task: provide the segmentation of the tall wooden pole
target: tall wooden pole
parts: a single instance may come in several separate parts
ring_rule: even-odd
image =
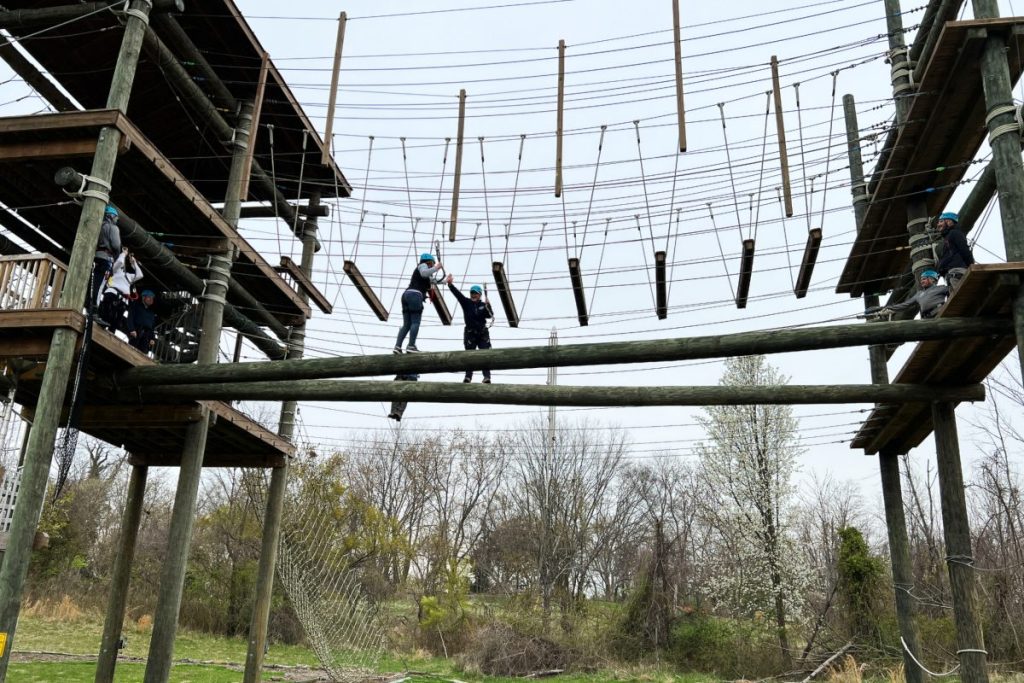
[[[161,582],[144,680],[148,683],[167,683],[169,677],[195,513],[209,424],[209,409],[203,406],[199,420],[187,427],[169,533],[166,555],[161,574]],[[205,366],[216,365],[233,254],[223,253],[212,257],[203,302],[202,334],[198,352],[198,365]],[[228,223],[237,227],[241,203],[241,192],[254,105],[248,102],[243,104],[233,139],[234,148],[223,214]]]
[[[283,467],[272,469],[263,522],[263,532],[258,566],[256,591],[250,629],[243,683],[258,683],[261,679],[273,592],[275,571],[279,546],[287,479],[288,468],[287,464]],[[309,277],[312,273],[316,241],[317,223],[315,207],[319,207],[320,195],[315,193],[310,199],[310,206],[315,208],[305,220],[302,238],[303,249],[301,263],[302,272]],[[297,402],[291,399],[282,404],[278,430],[278,435],[289,441],[293,440]],[[294,326],[289,343],[289,358],[301,358],[304,352],[305,324]]]
[[[777,127],[777,137],[778,141],[783,189],[785,214],[787,218],[794,214],[791,187],[788,163],[788,156],[786,143],[784,117],[782,105],[781,92],[777,56],[771,55],[771,69],[774,99],[775,116]]]
[[[908,60],[908,50],[905,43],[905,39],[900,0],[884,0],[889,48],[889,58],[891,69],[891,80],[896,111],[896,122],[899,127],[905,122],[913,89],[910,83],[911,69]]]
[[[918,631],[914,618],[914,606],[910,591],[912,571],[901,486],[898,454],[884,451],[879,453],[879,465],[893,579],[897,619],[901,637],[906,644],[906,649],[900,647],[904,662],[906,683],[923,683],[923,673],[912,658],[920,656]],[[856,224],[859,230],[868,206],[867,188],[864,179],[859,127],[854,97],[848,94],[843,99],[850,169],[852,195]],[[889,385],[885,345],[872,345],[868,347],[872,384]],[[863,301],[866,309],[878,306],[878,295],[866,294]]]
[[[459,98],[459,106],[458,125],[456,143],[455,167],[454,171],[449,233],[449,241],[454,242],[456,237],[461,177],[465,125],[466,93],[465,89],[460,89]]]
[[[78,334],[69,327],[54,331],[33,424],[27,445],[20,491],[11,526],[7,551],[0,574],[0,634],[6,642],[0,655],[0,682],[5,680],[15,633],[33,540],[43,504],[59,420],[71,372]],[[103,127],[100,132],[76,234],[59,307],[79,310],[86,299],[102,219],[117,158],[121,135],[117,128]],[[145,0],[132,0],[127,16],[124,34],[107,101],[107,108],[126,113],[151,4]]]
[[[687,146],[685,119],[685,108],[682,69],[681,27],[680,16],[679,0],[673,0],[673,28],[676,96],[678,127],[678,146],[679,152],[686,152]]]
[[[324,142],[321,163],[326,166],[330,164],[333,129],[336,105],[337,93],[347,19],[347,15],[344,11],[339,14],[339,21],[334,58],[326,125],[324,135]]]
[[[108,603],[94,683],[113,683],[128,594],[130,577],[143,506],[148,469],[144,466],[133,466],[128,488],[126,504],[122,515],[119,547],[113,568],[109,591]]]
[[[608,342],[589,344],[561,344],[556,347],[542,346],[487,350],[392,355],[358,356],[244,363],[236,365],[203,367],[162,365],[136,368],[118,374],[117,383],[122,388],[161,384],[263,381],[390,375],[406,372],[441,372],[488,368],[495,370],[708,359],[742,355],[766,354],[961,337],[1006,334],[1013,330],[1010,321],[975,318],[950,318],[882,323],[870,325],[856,324],[749,332],[726,335],[625,342]]]
[[[936,445],[937,471],[939,481],[947,566],[952,594],[961,680],[965,683],[987,683],[986,654],[981,622],[977,613],[977,601],[971,541],[954,409],[954,404],[947,402],[936,402],[931,405]]]
[[[560,40],[558,46],[558,66],[557,99],[556,140],[555,179],[554,197],[561,197],[563,188],[563,176],[562,171],[563,149],[564,103],[565,65],[565,40]]]
[[[1021,164],[1021,132],[1014,128],[1014,102],[1007,61],[1006,42],[1002,35],[993,32],[987,38],[982,57],[981,72],[986,108],[991,118],[988,125],[1000,207],[1007,261],[1024,261],[1024,168]],[[1013,309],[1019,360],[1024,371],[1024,287],[1014,296]],[[998,18],[999,14],[997,0],[973,0],[974,15],[978,19]]]

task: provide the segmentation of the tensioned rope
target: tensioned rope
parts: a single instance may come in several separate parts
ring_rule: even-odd
[[[708,201],[707,206],[720,253],[727,280],[731,290],[733,299],[735,300],[735,289],[733,285],[729,271],[727,262],[721,240],[720,233],[717,227],[711,203]]]
[[[356,260],[360,243],[361,231],[366,218],[367,213],[365,207],[368,191],[372,156],[374,140],[374,136],[369,136],[369,140],[366,171],[363,188],[363,194],[360,206],[360,215],[356,238],[353,247],[352,258],[353,262]]]
[[[582,245],[580,248],[580,256],[585,248],[587,235],[596,188],[603,146],[603,142],[607,126],[602,125],[600,129],[600,133],[597,156],[594,168],[594,175],[591,187],[590,196],[588,202],[583,233]]]
[[[301,204],[307,145],[308,137],[309,133],[307,129],[303,129],[301,149],[301,155],[300,168],[297,188],[296,207]],[[300,211],[296,208],[292,229],[293,235],[299,235],[298,226]],[[295,240],[289,240],[289,255],[294,259]]]
[[[598,284],[601,273],[602,272],[603,260],[607,243],[608,230],[611,219],[606,217],[606,224],[597,269],[595,272],[595,278],[588,310],[592,316],[593,312],[593,306],[595,297],[598,290]]]
[[[762,188],[766,155],[767,139],[767,132],[771,102],[772,91],[766,92],[766,102],[762,148],[760,167],[757,190],[757,207],[756,214],[753,213],[752,228],[747,232],[756,243],[757,230],[759,222]]]
[[[824,220],[828,187],[827,180],[830,168],[832,143],[832,137],[835,115],[835,111],[837,84],[837,79],[839,70],[832,72],[832,90],[831,94],[832,98],[830,116],[830,121],[828,138],[829,142],[826,154],[826,163],[824,175],[826,179],[822,192],[822,202],[821,215],[819,221],[819,227],[824,227]]]
[[[742,223],[734,179],[732,163],[729,148],[724,109],[725,103],[718,103],[723,133],[724,144],[724,148],[726,155],[729,177],[737,223],[737,229],[742,240],[743,239],[742,228]]]
[[[509,221],[506,225],[504,250],[502,262],[506,263],[508,255],[510,231],[511,225],[514,219],[515,203],[517,197],[519,180],[522,162],[523,151],[525,143],[526,135],[521,133],[519,150],[517,158],[517,167],[512,192],[510,206]]]

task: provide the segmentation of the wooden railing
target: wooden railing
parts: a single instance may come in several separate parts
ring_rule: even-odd
[[[0,256],[0,310],[19,310],[56,308],[66,276],[67,266],[48,254],[29,254],[12,256]]]

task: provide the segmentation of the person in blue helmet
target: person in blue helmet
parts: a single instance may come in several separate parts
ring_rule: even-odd
[[[401,354],[403,342],[408,334],[409,342],[405,352],[414,353],[419,351],[416,345],[416,341],[422,317],[425,300],[430,290],[433,276],[444,267],[429,253],[422,253],[419,262],[411,277],[410,282],[401,299],[402,304],[403,324],[399,331],[394,351],[395,354]]]
[[[111,273],[114,262],[122,250],[120,236],[117,224],[119,215],[117,209],[111,205],[106,205],[101,225],[100,234],[94,257],[94,268],[92,278],[90,296],[86,304],[86,308],[93,308],[98,300],[101,288]]]
[[[465,326],[464,331],[464,346],[466,350],[491,349],[491,343],[487,321],[493,317],[493,311],[488,301],[483,298],[483,288],[479,285],[471,285],[469,298],[461,293],[453,284],[453,276],[449,275],[447,279],[448,286],[459,302],[463,312]],[[491,372],[486,367],[483,371],[483,383],[487,384],[491,383]],[[473,370],[467,370],[463,382],[468,383],[472,382]]]
[[[920,289],[913,297],[902,303],[888,306],[880,310],[875,314],[881,317],[890,317],[893,313],[914,308],[919,309],[922,319],[928,319],[936,317],[949,295],[949,287],[937,285],[939,274],[934,270],[923,271],[920,278]]]
[[[129,338],[129,344],[146,355],[155,347],[155,339],[156,313],[154,309],[155,293],[149,289],[145,289],[140,294],[139,298],[130,302],[128,312],[126,327]]]
[[[956,291],[967,270],[975,261],[969,244],[964,233],[959,227],[958,214],[951,212],[944,212],[939,216],[938,223],[943,241],[943,251],[936,270],[945,279],[951,294]]]

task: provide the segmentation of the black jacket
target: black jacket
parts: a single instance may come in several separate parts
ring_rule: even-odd
[[[487,319],[491,318],[493,314],[490,305],[486,303],[482,298],[474,302],[471,298],[464,296],[454,285],[448,284],[449,288],[456,297],[462,308],[465,324],[467,328],[476,329],[481,329],[486,327]]]
[[[943,253],[937,268],[940,275],[945,276],[950,269],[957,268],[967,268],[975,262],[965,235],[957,226],[943,233],[944,243]]]

